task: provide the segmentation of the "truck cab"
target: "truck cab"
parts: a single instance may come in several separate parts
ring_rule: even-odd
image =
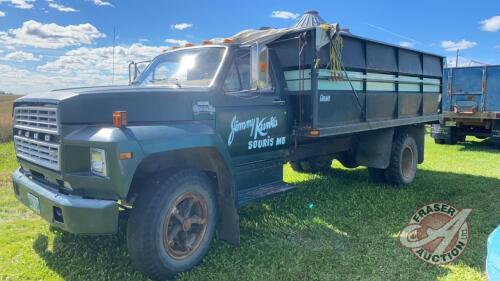
[[[418,164],[424,161],[424,123],[438,121],[438,107],[442,78],[442,57],[362,38],[343,32],[333,25],[282,30],[263,30],[244,33],[220,43],[206,42],[202,45],[172,49],[159,55],[126,86],[75,88],[30,95],[17,100],[14,105],[14,136],[16,152],[21,167],[12,175],[14,192],[19,200],[54,226],[75,234],[109,234],[117,231],[119,211],[128,211],[127,242],[132,263],[153,279],[163,279],[189,269],[199,263],[207,252],[216,230],[220,238],[235,244],[240,243],[238,207],[269,196],[293,189],[295,185],[283,182],[283,164],[289,162],[294,170],[304,173],[320,173],[329,170],[335,158],[348,168],[367,166],[372,180],[397,186],[407,186],[413,182]],[[343,40],[344,49],[329,48]],[[332,62],[343,67],[334,70]]]

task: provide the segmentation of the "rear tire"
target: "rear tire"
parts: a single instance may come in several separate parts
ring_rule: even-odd
[[[211,181],[206,175],[200,172],[187,170],[178,172],[167,178],[160,178],[154,181],[142,191],[134,205],[127,226],[127,245],[132,264],[154,280],[163,280],[174,276],[178,273],[189,270],[202,261],[208,250],[214,235],[217,215],[216,210],[216,201]]]
[[[359,166],[355,159],[355,156],[352,154],[354,153],[343,153],[339,156],[338,161],[346,168],[353,169],[358,167]]]
[[[390,183],[397,185],[406,185],[412,183],[416,175],[416,172],[418,160],[418,147],[415,140],[409,135],[400,133],[396,135],[392,146],[391,157],[389,167],[385,171],[385,176]]]
[[[332,162],[331,160],[319,159],[309,159],[307,160],[296,161],[292,161],[291,160],[290,165],[294,171],[302,173],[317,173],[326,172],[330,170]]]
[[[374,168],[368,167],[368,172],[370,179],[374,182],[378,183],[382,183],[387,182],[386,176],[385,173],[385,169]]]
[[[435,144],[444,144],[445,142],[445,140],[443,139],[434,139]]]

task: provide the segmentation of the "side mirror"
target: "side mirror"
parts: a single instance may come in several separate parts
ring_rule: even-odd
[[[141,73],[142,72],[140,67],[139,66],[144,64],[148,65],[151,61],[147,60],[149,61],[141,61],[137,62],[131,61],[133,62],[129,63],[128,69],[129,73],[129,85],[131,85],[137,78]],[[145,68],[145,67],[141,69],[144,70]]]
[[[129,81],[129,85],[133,84],[132,83],[133,80],[134,82],[137,77],[137,65],[136,63],[132,61],[133,62],[129,63],[128,67]],[[132,76],[132,73],[132,66],[134,72]]]

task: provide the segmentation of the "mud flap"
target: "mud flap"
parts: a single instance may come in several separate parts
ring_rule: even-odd
[[[220,212],[219,221],[219,228],[218,226],[219,234],[221,239],[226,241],[231,244],[239,246],[240,244],[240,231],[239,216],[234,199],[224,196],[222,196],[219,202],[219,208]]]
[[[362,133],[356,136],[356,161],[359,165],[373,168],[384,169],[388,167],[390,161],[391,151],[394,133],[394,128],[389,128]]]

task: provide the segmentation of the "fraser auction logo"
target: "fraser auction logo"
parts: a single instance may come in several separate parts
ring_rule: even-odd
[[[473,209],[459,209],[448,204],[442,203],[432,203],[418,209],[411,218],[407,225],[402,231],[400,235],[400,241],[402,246],[408,248],[419,258],[429,263],[436,265],[446,264],[456,259],[462,254],[465,249],[469,239],[470,233],[469,225],[467,219]]]

